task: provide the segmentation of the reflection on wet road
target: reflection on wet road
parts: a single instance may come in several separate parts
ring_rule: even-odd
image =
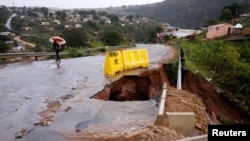
[[[73,140],[71,137],[77,136],[88,133],[101,133],[116,134],[125,132],[129,132],[140,129],[149,124],[153,124],[158,111],[153,101],[116,102],[112,101],[105,101],[88,98],[102,89],[106,84],[110,83],[110,79],[105,78],[103,74],[104,55],[97,56],[93,56],[68,59],[63,59],[59,68],[54,60],[38,61],[26,63],[21,63],[9,64],[0,68],[0,126],[1,130],[0,136],[0,140],[14,140],[16,136],[23,128],[26,131],[22,139],[23,140],[31,141],[58,140],[62,141]],[[39,119],[38,113],[46,109],[46,100],[60,100],[62,103],[60,109],[54,112],[52,123],[47,126],[33,126]],[[164,45],[137,45],[137,47],[146,47],[148,50],[150,64],[149,68],[157,66],[157,61],[161,60],[167,50]],[[65,95],[74,95],[74,97],[63,101],[60,98]],[[142,70],[125,72],[122,74],[135,74]],[[119,79],[121,73],[112,79]],[[71,107],[69,111],[65,111],[65,107]],[[81,132],[75,132],[77,128]]]

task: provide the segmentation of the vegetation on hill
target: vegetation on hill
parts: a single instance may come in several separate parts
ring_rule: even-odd
[[[218,91],[223,91],[229,97],[237,101],[241,104],[245,111],[247,111],[250,115],[250,99],[249,101],[250,95],[250,64],[249,60],[250,56],[250,42],[246,40],[239,42],[229,42],[222,39],[210,41],[202,41],[203,38],[196,38],[194,41],[190,42],[186,40],[179,40],[178,42],[181,47],[185,53],[185,61],[187,69],[194,71],[192,72],[197,72],[206,78],[210,78],[212,82],[218,89]]]
[[[8,8],[4,7],[4,12],[0,13],[0,16],[6,17],[6,20],[1,21],[4,25],[8,18],[13,12],[17,14],[12,20],[11,24],[12,30],[17,35],[22,35],[22,39],[26,41],[32,42],[36,44],[39,49],[31,50],[30,49],[27,51],[51,51],[51,43],[47,40],[52,36],[57,35],[61,36],[66,39],[67,43],[66,45],[63,45],[63,49],[75,48],[77,49],[69,49],[75,51],[88,48],[110,46],[133,46],[135,42],[150,43],[157,43],[156,34],[161,26],[161,24],[154,20],[145,18],[143,19],[131,15],[126,17],[113,14],[109,14],[106,12],[98,12],[94,10],[64,10],[52,11],[44,7],[40,8],[12,7]],[[7,31],[9,30],[5,28],[1,28],[0,32]]]
[[[66,34],[66,32],[71,32],[72,34],[74,30],[78,30],[85,33],[86,35],[85,41],[99,41],[102,34],[104,32],[112,30],[122,35],[124,39],[125,43],[134,40],[141,42],[147,42],[148,36],[152,30],[156,29],[159,25],[160,24],[156,21],[152,20],[148,20],[147,22],[143,22],[138,19],[139,23],[135,23],[135,21],[128,22],[130,21],[121,21],[118,16],[112,14],[108,14],[104,16],[110,19],[110,23],[106,21],[101,20],[100,18],[104,15],[102,12],[98,13],[92,12],[93,13],[87,13],[91,15],[84,15],[80,16],[80,20],[76,21],[77,22],[72,22],[69,20],[62,20],[62,24],[59,25],[53,24],[46,26],[41,25],[41,23],[38,18],[33,21],[29,20],[31,17],[24,19],[20,21],[19,17],[17,15],[17,17],[13,19],[13,26],[15,30],[20,31],[20,26],[25,26],[23,25],[34,27],[29,32],[33,34],[37,34],[37,32],[45,31],[47,32],[43,32],[45,37],[46,36],[50,36],[56,33],[56,34],[61,35]],[[79,14],[83,13],[85,11],[74,11],[74,14],[71,15],[67,15],[67,19],[70,16],[76,16]],[[85,21],[84,22],[83,18],[89,16],[93,17],[93,19]],[[81,26],[80,28],[76,28],[74,27],[77,23]],[[50,18],[46,20],[49,21],[54,20]],[[67,25],[71,27],[67,28],[64,26]],[[71,37],[72,42],[75,41]],[[86,46],[85,42],[82,46]],[[53,28],[53,31],[48,29]],[[58,19],[58,17],[55,18]],[[15,25],[17,24],[18,26]]]
[[[197,36],[193,40],[179,39],[174,39],[173,41],[178,43],[181,48],[185,54],[183,60],[184,64],[184,68],[200,74],[205,77],[212,82],[219,92],[223,92],[223,94],[232,99],[241,105],[244,110],[250,115],[250,99],[249,101],[250,95],[250,47],[249,36],[241,34],[236,34],[228,35],[210,40],[206,40],[206,30],[203,33]],[[235,21],[241,22],[244,26],[248,24],[250,19],[244,19],[242,22],[239,17],[239,14],[236,9],[243,9],[243,7],[235,3],[230,5],[222,7],[219,18],[215,20],[214,24],[226,22],[230,23]],[[176,67],[176,64],[173,66]]]
[[[149,17],[155,19],[159,21],[165,22],[178,27],[185,28],[197,28],[207,25],[206,21],[215,20],[213,19],[218,19],[220,15],[220,13],[224,6],[234,4],[232,3],[237,3],[240,5],[242,5],[242,9],[237,9],[238,14],[239,13],[243,13],[244,12],[249,13],[250,11],[250,1],[248,0],[163,0],[165,1],[159,3],[146,5],[126,6],[121,7],[121,9],[117,11],[117,10],[114,12],[119,13],[123,13],[135,15],[139,15],[141,17]]]

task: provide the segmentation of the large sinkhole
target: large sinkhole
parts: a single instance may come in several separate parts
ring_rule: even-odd
[[[105,86],[104,89],[98,92],[91,97],[92,98],[105,100],[120,101],[139,101],[148,100],[155,96],[158,96],[161,92],[163,83],[163,79],[161,79],[165,77],[161,76],[165,73],[162,73],[161,69],[157,69],[153,70],[147,71],[141,73],[139,76],[135,75],[132,75],[124,76],[118,80],[113,82],[110,84]]]
[[[160,68],[146,71],[142,72],[140,75],[128,76],[124,76],[118,80],[113,82],[110,84],[105,86],[103,89],[89,98],[99,99],[107,101],[111,100],[112,101],[143,101],[153,99],[158,100],[159,97],[162,91],[163,83],[167,83],[168,86],[172,87],[176,87],[176,72],[171,70],[171,65],[165,64]],[[217,115],[216,117],[220,117],[218,115],[228,117],[232,122],[237,121],[244,120],[246,122],[250,123],[249,115],[245,111],[240,108],[239,104],[229,99],[222,93],[218,93],[212,84],[204,78],[197,74],[195,74],[187,70],[183,71],[183,76],[182,89],[191,93],[196,94],[202,98],[202,100],[206,107],[207,112],[212,115]]]

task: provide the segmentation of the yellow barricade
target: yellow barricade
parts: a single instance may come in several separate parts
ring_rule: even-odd
[[[135,49],[131,50],[123,50],[122,53],[124,68],[124,70],[127,70],[135,68],[144,67],[148,67],[149,64],[147,50],[145,49]]]
[[[112,76],[116,74],[118,72],[123,72],[121,71],[137,68],[144,67],[148,67],[149,65],[149,61],[148,56],[147,49],[134,49],[130,50],[124,50],[120,51],[108,52],[106,54],[104,72],[104,74],[108,76]]]
[[[111,52],[106,52],[105,64],[104,69],[104,74],[108,76],[112,76],[116,74],[118,72],[124,71],[123,70],[123,65],[122,56],[120,51],[115,51]]]

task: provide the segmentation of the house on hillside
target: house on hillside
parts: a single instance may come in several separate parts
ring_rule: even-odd
[[[243,26],[239,23],[237,23],[234,27],[234,34],[241,34],[242,32]]]
[[[173,32],[178,30],[179,29],[175,27],[168,24],[166,24],[164,28],[164,32],[172,33]]]
[[[241,14],[240,17],[241,20],[245,21],[249,19],[250,19],[250,13],[244,13],[246,14]]]
[[[6,31],[8,32],[0,32],[0,35],[5,36],[15,36],[15,33],[10,32]]]
[[[50,22],[41,22],[42,25],[50,25]]]
[[[61,21],[56,19],[52,21],[52,24],[55,24],[60,25],[61,23]]]
[[[233,33],[234,26],[232,24],[226,23],[221,23],[223,24],[213,25],[208,27],[208,31],[206,35],[207,40],[208,39],[211,39],[224,36],[227,35],[229,35]]]
[[[20,45],[16,47],[12,47],[11,53],[12,52],[20,52],[25,50],[25,47],[22,45]]]
[[[82,25],[80,24],[75,24],[75,28],[82,28]]]

